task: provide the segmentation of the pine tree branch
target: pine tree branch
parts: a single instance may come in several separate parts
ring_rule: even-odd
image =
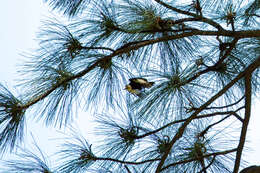
[[[224,151],[212,153],[204,155],[201,157],[200,157],[193,159],[185,160],[173,163],[166,166],[161,169],[161,171],[168,169],[170,167],[178,165],[187,163],[199,160],[200,159],[206,158],[212,156],[216,157],[216,156],[220,155],[224,155],[237,151],[237,148],[233,148],[235,149],[232,149]]]
[[[124,164],[134,165],[138,165],[147,163],[151,162],[160,161],[160,159],[150,159],[138,162],[126,161],[116,159],[110,158],[96,157],[95,156],[95,161],[99,160],[102,161],[110,161],[119,163]]]
[[[208,126],[202,131],[200,132],[198,136],[200,137],[204,137],[206,133],[207,133],[209,129],[216,125],[220,123],[229,117],[231,116],[229,115],[216,122]]]
[[[232,42],[230,43],[230,47],[226,50],[225,54],[221,57],[220,58],[216,64],[215,64],[213,68],[217,68],[220,64],[222,64],[225,59],[231,54],[231,51],[235,48],[237,41],[238,43],[239,38],[234,38]]]
[[[232,115],[234,116],[243,123],[244,120],[242,120],[244,119],[240,117],[237,113],[233,112]]]
[[[197,116],[197,118],[195,119],[202,117],[202,118],[207,117],[212,117],[216,115],[226,115],[227,114],[235,116],[236,118],[242,122],[243,122],[243,119],[235,112],[241,111],[239,110],[246,108],[244,107],[244,106],[237,109],[234,111],[219,112],[210,113],[210,114],[201,115]],[[195,111],[197,109],[196,107]]]
[[[115,52],[115,50],[108,47],[93,47],[81,46],[81,49],[94,50],[101,50],[99,49],[104,50],[108,50],[112,52]]]
[[[216,70],[221,63],[229,56],[231,52],[235,47],[236,43],[238,42],[238,38],[235,38],[231,43],[231,45],[227,50],[223,56],[212,66],[207,67],[206,69],[198,72],[196,74],[186,81],[184,82],[189,83],[192,81],[196,79],[203,74],[205,74],[211,71],[216,71]]]
[[[180,19],[173,21],[172,25],[173,23],[173,25],[176,24],[182,24],[184,22],[189,22],[196,21],[200,21],[200,19],[196,18],[184,18]]]
[[[255,37],[260,37],[260,30],[242,31],[231,32],[229,31],[204,31],[196,30],[198,31],[186,32],[178,35],[166,36],[155,39],[149,40],[144,40],[139,42],[135,42],[134,46],[128,43],[130,45],[126,47],[124,46],[115,51],[111,54],[100,59],[93,64],[89,66],[89,67],[75,75],[69,77],[56,83],[53,87],[44,93],[33,99],[22,106],[23,109],[26,109],[31,106],[44,99],[45,98],[55,90],[66,83],[75,79],[79,78],[83,76],[92,70],[97,66],[103,61],[108,60],[114,57],[122,54],[127,53],[133,50],[136,50],[142,47],[153,44],[166,41],[178,39],[191,36],[198,35],[202,35],[221,36],[219,35],[226,36],[230,36],[238,38]],[[193,78],[189,80],[194,80]]]
[[[197,119],[197,118],[212,117],[218,115],[226,115],[227,114],[232,115],[240,110],[244,108],[245,107],[241,107],[236,110],[234,111],[217,112],[207,114],[199,115],[195,118]]]
[[[196,36],[200,35],[201,36],[225,36],[232,37],[236,38],[232,41],[231,46],[226,52],[224,56],[221,59],[219,63],[227,57],[227,56],[234,47],[236,42],[239,40],[237,39],[245,38],[260,37],[260,30],[254,30],[234,31],[236,32],[230,31],[207,31],[197,30],[198,29],[191,31],[182,33],[180,34],[168,36],[169,35],[158,38],[150,40],[148,40],[136,41],[127,43],[117,50],[118,51],[124,53],[128,52],[131,50],[135,50],[142,47],[153,44],[166,41],[179,39],[187,37]],[[207,70],[206,72],[202,72],[204,73],[208,72]],[[210,67],[213,68],[215,67]]]
[[[128,173],[131,173],[130,169],[126,166],[128,165],[124,165],[124,166],[126,169]]]
[[[238,146],[238,150],[236,156],[235,164],[233,172],[236,173],[238,172],[240,164],[241,157],[242,155],[242,151],[245,143],[247,130],[251,114],[251,102],[252,90],[251,85],[252,87],[251,80],[252,75],[251,73],[247,73],[245,76],[245,111],[245,116],[243,124],[241,131],[240,138]]]
[[[229,83],[221,90],[215,95],[212,97],[197,110],[185,121],[171,141],[169,145],[169,147],[163,156],[157,167],[156,172],[157,173],[159,173],[160,172],[163,165],[170,152],[171,149],[177,140],[182,137],[183,134],[186,128],[191,121],[195,118],[196,118],[199,113],[212,103],[218,98],[222,95],[230,88],[239,80],[247,74],[249,74],[253,72],[254,70],[260,66],[260,55],[254,62],[247,67],[244,71],[237,75],[237,77],[235,78]]]
[[[164,129],[175,124],[181,123],[187,121],[188,119],[187,117],[186,119],[178,120],[171,122],[155,130],[149,132],[142,135],[137,136],[136,139],[140,139],[145,137],[156,133],[163,130]],[[245,107],[242,107],[234,111],[218,112],[211,113],[209,114],[199,115],[193,119],[199,119],[211,117],[218,115],[225,115],[229,114],[226,118],[230,116],[231,115],[237,114],[235,113]],[[243,122],[243,119],[239,117],[238,119]],[[238,114],[237,116],[235,116],[237,119]]]
[[[183,14],[194,17],[195,18],[201,20],[201,21],[209,24],[219,30],[220,30],[224,31],[225,29],[219,24],[212,20],[202,16],[195,13],[193,13],[186,11],[181,10],[172,6],[169,6],[171,5],[165,3],[160,0],[153,0],[165,7],[174,11],[178,13]]]
[[[122,72],[122,78],[114,77],[121,72],[116,70],[107,78],[99,78],[94,72],[109,72],[111,66],[118,62],[118,69],[126,68],[122,66],[127,60],[131,60],[130,67],[138,67],[129,73],[137,73],[156,84],[147,90],[140,90],[145,96],[140,98],[144,100],[130,111],[135,113],[127,113],[127,118],[117,119],[114,115],[110,118],[103,117],[99,119],[103,124],[98,133],[109,137],[107,141],[98,149],[105,157],[96,157],[85,139],[79,140],[80,144],[66,143],[67,148],[60,152],[64,155],[63,159],[72,159],[61,166],[61,172],[75,172],[86,171],[90,166],[97,171],[102,171],[104,166],[110,173],[113,167],[125,172],[142,172],[156,169],[157,172],[179,169],[187,163],[192,165],[184,172],[208,172],[229,171],[225,166],[225,156],[229,161],[235,159],[234,168],[234,173],[238,173],[250,117],[252,92],[257,88],[258,76],[252,74],[260,65],[260,59],[259,52],[255,52],[259,46],[260,29],[250,30],[238,30],[249,28],[254,25],[237,25],[236,32],[234,22],[236,18],[241,24],[246,16],[260,16],[255,14],[247,14],[250,8],[239,10],[241,3],[229,3],[224,0],[223,7],[230,7],[233,16],[232,22],[227,20],[227,25],[231,24],[232,31],[218,21],[227,18],[226,9],[216,10],[214,1],[203,3],[205,10],[209,5],[213,11],[205,15],[199,0],[192,0],[193,4],[177,8],[164,0],[138,1],[124,0],[116,3],[112,0],[105,1],[71,0],[44,0],[57,9],[63,11],[71,17],[84,10],[89,16],[73,26],[79,38],[73,36],[66,26],[53,24],[44,32],[39,58],[26,67],[33,67],[29,72],[40,72],[27,86],[39,84],[38,89],[26,103],[20,101],[10,94],[5,99],[10,102],[0,101],[3,131],[0,136],[0,145],[4,149],[9,142],[13,149],[22,133],[26,109],[44,100],[43,104],[54,105],[42,110],[49,113],[47,120],[55,113],[56,109],[66,117],[67,110],[61,111],[55,107],[65,107],[67,103],[73,103],[73,99],[64,99],[69,102],[51,102],[53,97],[61,100],[59,96],[76,96],[78,89],[68,93],[67,86],[83,80],[87,77],[91,77],[86,88],[92,95],[84,100],[92,101],[97,96],[101,95],[105,98],[114,98],[120,97],[121,82],[126,80],[125,76],[128,69]],[[210,146],[211,138],[205,140],[193,135],[194,131],[187,126],[198,127],[195,133],[203,136],[214,126],[221,123],[232,115],[243,123],[238,144],[234,149],[230,147],[219,150],[214,149]],[[147,116],[137,119],[132,116],[144,108],[149,111],[143,111],[147,115],[155,109],[154,113],[148,116],[158,116],[173,111],[186,118],[173,121],[174,113],[150,122]],[[136,146],[135,140],[145,138],[141,143],[145,141],[146,137],[152,137],[151,148],[139,149],[135,156],[127,158],[127,154],[133,150],[132,146]],[[207,53],[200,47],[209,40],[208,48],[215,45],[213,38],[221,36],[233,42],[222,42],[219,38],[219,49]],[[51,71],[45,70],[45,66],[56,71],[59,63],[64,63],[68,70],[69,75],[53,77]],[[239,96],[229,97],[235,90],[243,88],[245,82],[245,96],[236,101]],[[148,68],[160,69],[160,76],[145,74]],[[45,163],[37,165],[48,168],[44,158],[38,159],[37,155],[32,155],[36,163]],[[116,79],[108,84],[119,90],[108,89],[102,90],[103,83],[112,79]],[[12,169],[19,168],[26,171],[26,164],[13,162]],[[203,86],[204,77],[208,76],[215,77],[216,81],[205,82],[210,86]],[[203,118],[218,116],[222,119],[206,123]],[[224,106],[219,101],[226,95],[228,101],[233,100]],[[184,152],[179,155],[174,150],[179,143]],[[190,73],[182,69],[190,60],[191,64]],[[214,90],[214,96],[208,95],[207,91],[203,93],[207,88]],[[153,52],[161,58],[147,59]],[[171,104],[161,104],[166,111],[160,112],[158,102],[163,103]],[[182,147],[183,142],[189,142],[190,149]],[[241,109],[245,109],[244,119],[239,116]],[[201,63],[197,63],[197,57],[201,52]],[[173,99],[167,100],[172,95],[177,96],[177,102]],[[171,80],[172,74],[178,78],[177,82]],[[228,44],[222,52],[221,47],[222,43]],[[184,90],[179,92],[166,93],[176,89]],[[86,40],[86,47],[78,40]],[[126,101],[133,102],[131,94]],[[190,104],[185,114],[186,102]],[[99,45],[96,47],[88,47],[88,44]],[[241,43],[241,48],[238,43],[242,39],[247,40]],[[245,105],[239,102],[245,97]],[[36,167],[28,162],[29,168]],[[184,84],[192,84],[185,89]],[[164,98],[158,95],[165,92]],[[116,105],[122,108],[123,102]],[[219,69],[225,65],[225,70]],[[99,91],[105,91],[103,96]],[[125,44],[125,40],[132,41]],[[243,52],[247,47],[249,51]],[[158,101],[152,105],[153,100]],[[219,52],[220,56],[214,57]],[[32,93],[27,93],[26,98]],[[38,69],[44,69],[43,73]],[[162,87],[158,87],[161,81]],[[127,108],[133,105],[127,104]],[[50,111],[53,107],[55,111]],[[192,134],[192,139],[188,137]],[[70,89],[75,87],[71,85]],[[236,51],[232,50],[236,47]],[[57,92],[61,90],[65,92]]]

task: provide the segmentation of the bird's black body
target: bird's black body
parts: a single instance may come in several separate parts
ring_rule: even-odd
[[[142,90],[144,88],[149,88],[155,83],[153,82],[148,82],[147,79],[143,78],[131,78],[129,79],[130,81],[129,85],[133,88],[131,89],[135,89]]]

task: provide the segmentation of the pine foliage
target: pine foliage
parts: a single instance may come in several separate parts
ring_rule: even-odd
[[[0,146],[3,154],[7,148],[12,152],[21,141],[24,134],[25,117],[34,114],[47,125],[61,128],[71,126],[80,104],[88,113],[96,119],[94,132],[88,132],[93,134],[99,139],[93,142],[74,130],[71,137],[66,139],[57,153],[60,157],[60,162],[53,172],[72,173],[89,172],[152,173],[150,172],[213,173],[238,172],[244,165],[242,153],[245,147],[245,139],[251,112],[252,98],[259,98],[260,71],[260,0],[247,1],[239,0],[189,0],[185,1],[133,0],[44,0],[52,8],[62,12],[68,20],[66,26],[55,19],[49,19],[45,21],[38,35],[39,48],[28,57],[19,72],[23,75],[18,86],[24,90],[18,99],[4,86],[0,84]],[[20,154],[21,160],[8,161],[6,170],[10,172],[51,172],[42,153],[40,157],[27,150]],[[31,108],[30,114],[25,110]]]

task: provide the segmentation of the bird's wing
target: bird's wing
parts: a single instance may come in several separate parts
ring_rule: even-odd
[[[132,82],[133,82],[141,84],[147,84],[148,83],[147,79],[143,78],[132,78],[128,79]]]
[[[132,89],[137,89],[141,90],[143,88],[142,84],[132,81],[128,84],[130,85]]]

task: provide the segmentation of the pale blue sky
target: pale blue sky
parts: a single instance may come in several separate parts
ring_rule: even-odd
[[[0,74],[0,82],[4,83],[14,91],[15,80],[19,79],[19,76],[17,72],[17,64],[20,64],[23,58],[21,55],[37,47],[37,44],[35,40],[36,36],[36,32],[38,31],[40,24],[40,20],[44,18],[42,17],[47,14],[47,8],[45,8],[41,0],[14,0],[12,1],[5,1],[1,2],[0,11],[0,19],[1,23],[0,32],[0,49],[1,53]],[[56,144],[49,139],[54,138],[53,134],[56,134],[56,130],[51,128],[42,127],[41,123],[33,123],[29,120],[26,124],[27,124],[27,133],[25,139],[29,139],[30,142],[25,143],[25,147],[30,147],[31,143],[31,138],[30,134],[32,132],[38,144],[43,150],[47,155],[51,155],[56,149],[55,146]],[[12,156],[8,156],[7,159],[13,158]],[[1,171],[1,164],[0,169]]]
[[[0,11],[0,19],[1,23],[0,32],[0,39],[1,61],[1,69],[0,67],[1,80],[6,80],[15,78],[16,74],[15,65],[20,56],[18,55],[25,50],[35,47],[35,43],[33,39],[38,28],[40,23],[40,18],[44,13],[45,11],[43,7],[43,3],[39,0],[15,0],[13,1],[5,1],[1,2]]]
[[[19,75],[16,71],[17,69],[17,65],[22,58],[21,54],[24,52],[29,52],[33,48],[37,47],[37,43],[35,40],[36,36],[36,32],[39,31],[40,21],[48,14],[47,6],[43,4],[42,0],[9,0],[1,2],[0,10],[0,20],[1,24],[0,31],[0,49],[1,53],[0,74],[0,82],[6,82],[8,86],[13,87],[15,83],[15,79],[19,79]],[[252,164],[256,164],[260,165],[259,157],[260,153],[260,128],[259,124],[260,120],[260,110],[259,108],[260,102],[254,100],[253,108],[252,113],[252,118],[250,122],[250,128],[248,138],[251,142],[246,145],[255,151],[248,153],[246,160]],[[36,140],[39,141],[39,145],[46,153],[50,154],[54,152],[56,148],[51,144],[55,141],[48,139],[53,139],[59,137],[54,129],[42,127],[40,123],[32,124],[28,125],[27,129],[32,132],[36,136]],[[86,127],[85,123],[80,126],[83,131],[86,131]],[[82,122],[86,122],[88,120],[77,120]],[[84,118],[85,116],[81,116]]]

